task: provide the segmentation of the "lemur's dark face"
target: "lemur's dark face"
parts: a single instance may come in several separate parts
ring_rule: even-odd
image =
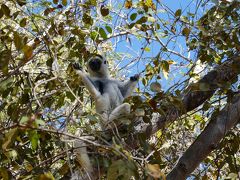
[[[93,57],[89,59],[88,63],[88,67],[89,73],[93,76],[99,77],[103,77],[108,76],[108,64],[106,60],[103,56],[99,55],[97,55],[93,56]]]
[[[91,58],[89,61],[89,67],[90,67],[92,71],[96,72],[100,70],[102,63],[102,62],[99,56],[98,56]]]

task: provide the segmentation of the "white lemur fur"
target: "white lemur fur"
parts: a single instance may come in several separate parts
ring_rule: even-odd
[[[84,84],[90,93],[90,95],[94,98],[96,111],[101,117],[103,121],[103,126],[109,125],[114,120],[119,118],[119,117],[128,115],[130,112],[130,105],[127,103],[123,103],[124,99],[130,96],[136,86],[139,76],[137,74],[133,76],[128,80],[124,82],[110,77],[108,69],[108,62],[103,56],[99,55],[95,55],[88,60],[87,65],[88,70],[89,74],[84,71],[78,63],[73,64],[73,66],[76,70],[77,73],[81,78]]]
[[[88,70],[89,74],[86,73],[78,63],[74,63],[73,66],[81,78],[84,84],[93,98],[95,103],[96,112],[100,115],[103,122],[103,128],[109,128],[109,125],[115,120],[122,116],[126,116],[126,115],[130,114],[130,105],[127,103],[123,103],[124,99],[130,96],[136,86],[139,76],[140,75],[134,75],[128,80],[124,82],[111,78],[109,74],[108,67],[108,62],[102,55],[96,55],[88,60],[87,65]],[[85,143],[80,141],[77,141],[74,146],[77,148],[75,152],[78,161],[83,167],[89,176],[94,178],[93,172],[93,168],[90,162]]]

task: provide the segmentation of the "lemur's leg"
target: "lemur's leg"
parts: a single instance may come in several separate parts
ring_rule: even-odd
[[[122,116],[124,116],[130,114],[130,104],[126,103],[124,103],[122,104],[117,107],[110,113],[109,117],[108,122],[111,122],[116,119]]]
[[[90,78],[84,71],[81,66],[77,63],[74,63],[73,66],[75,68],[76,72],[81,78],[84,84],[90,93],[93,97],[93,98],[97,98],[100,94],[101,95],[100,93],[95,87],[92,82]]]

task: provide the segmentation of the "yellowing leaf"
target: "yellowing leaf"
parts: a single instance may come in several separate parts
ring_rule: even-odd
[[[152,0],[146,0],[145,3],[146,6],[151,7],[152,7],[153,3]]]
[[[33,167],[30,162],[26,161],[24,163],[25,168],[27,171],[28,172],[32,171]]]
[[[13,143],[14,138],[17,134],[18,133],[18,129],[16,128],[12,129],[10,129],[8,133],[6,135],[4,141],[3,139],[2,149],[4,150],[8,150],[8,149],[11,144],[12,143]]]
[[[55,4],[58,4],[58,0],[53,0],[54,5]]]
[[[25,45],[22,49],[26,60],[29,60],[32,56],[33,52],[33,48],[31,46]]]
[[[160,178],[165,180],[166,178],[166,177],[160,170],[160,168],[158,164],[147,164],[146,167],[147,173],[154,178]]]
[[[182,34],[186,37],[188,37],[190,33],[190,29],[186,27],[182,30]]]
[[[127,0],[125,3],[125,8],[130,9],[132,6],[132,0]]]
[[[147,46],[144,50],[147,52],[150,52],[150,48],[148,47]]]
[[[67,0],[62,0],[62,5],[67,6]]]
[[[161,67],[163,74],[166,79],[168,79],[169,68],[169,64],[168,61],[163,60],[162,62],[161,60]]]
[[[47,173],[42,174],[39,176],[39,180],[55,180],[55,179],[51,173],[52,172],[49,172]]]

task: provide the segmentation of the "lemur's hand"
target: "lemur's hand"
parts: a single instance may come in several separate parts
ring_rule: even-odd
[[[140,76],[139,74],[135,74],[134,76],[130,77],[130,80],[133,81],[138,81],[138,80]]]
[[[77,70],[81,70],[82,72],[82,68],[80,64],[76,62],[72,64],[73,68]]]

